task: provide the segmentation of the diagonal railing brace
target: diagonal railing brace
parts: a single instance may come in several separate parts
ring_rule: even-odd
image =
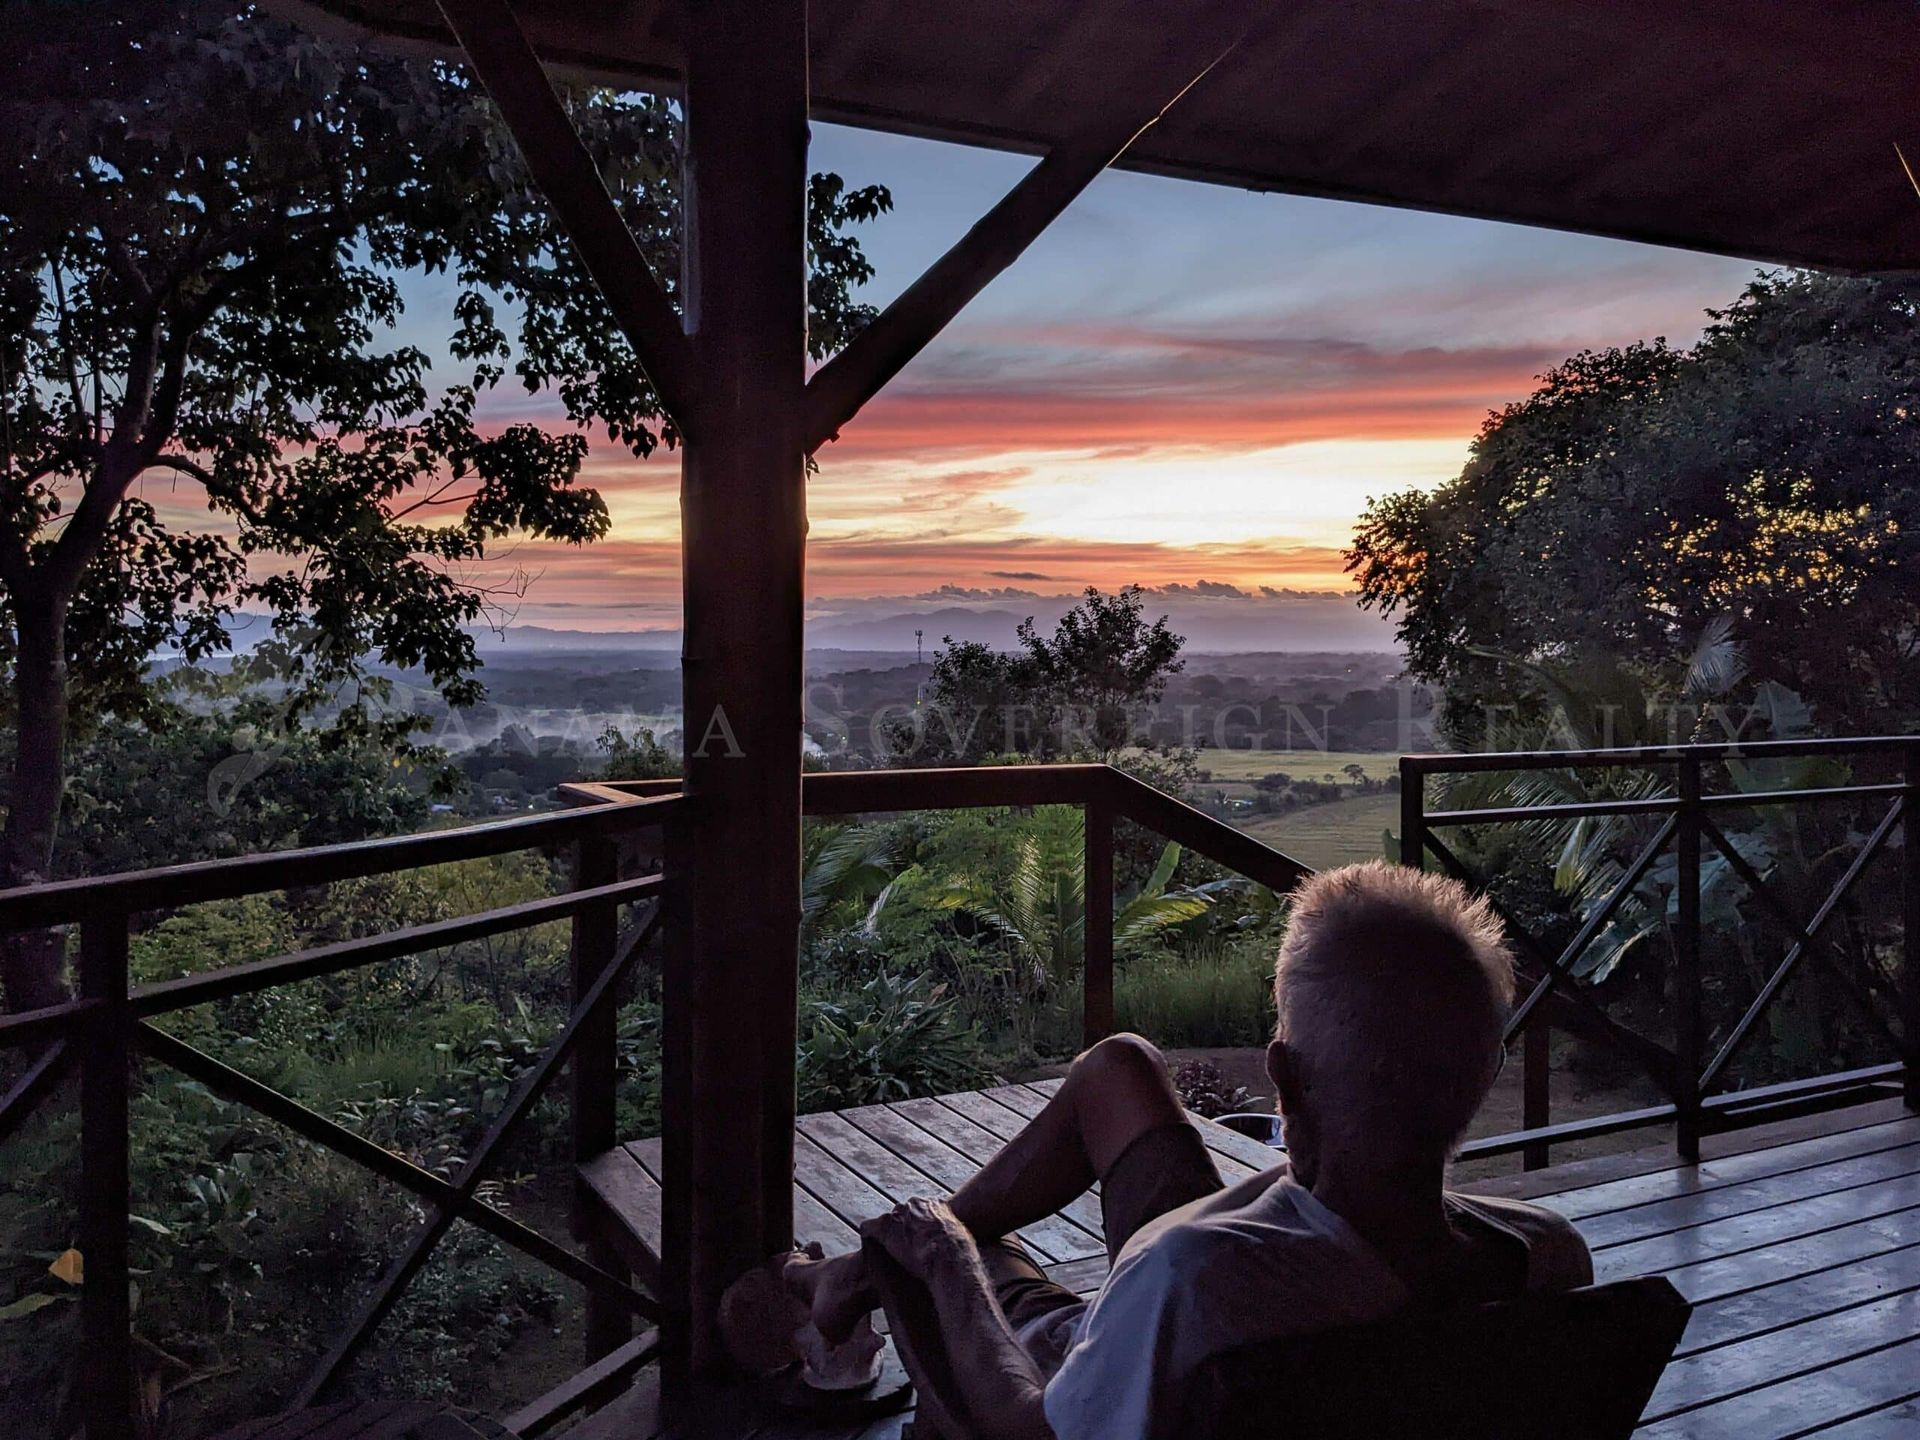
[[[1612,918],[1626,898],[1674,836],[1678,826],[1677,817],[1670,817],[1641,851],[1601,907],[1592,914],[1563,949],[1559,957],[1547,966],[1547,972],[1510,1016],[1503,1037],[1507,1041],[1522,1031],[1533,1012],[1555,986],[1563,981],[1573,982],[1570,966]]]
[[[698,391],[693,351],[679,317],[655,277],[506,0],[439,0],[439,9],[515,139],[535,183],[554,208],[582,261],[637,355],[662,405],[684,438],[698,430]]]
[[[632,930],[537,1062],[519,1078],[488,1130],[451,1184],[461,1199],[471,1199],[500,1147],[550,1084],[573,1049],[584,1020],[597,1013],[659,923],[660,909],[657,902]],[[367,1343],[458,1216],[451,1206],[442,1205],[421,1225],[406,1247],[390,1264],[356,1316],[308,1377],[290,1408],[299,1409],[312,1405]]]
[[[1700,1089],[1703,1094],[1710,1092],[1786,983],[1869,864],[1879,852],[1903,816],[1905,801],[1896,799],[1807,926],[1802,941],[1795,943],[1754,999],[1700,1077]]]
[[[563,1275],[655,1322],[660,1312],[654,1301],[543,1235],[470,1196],[463,1196],[450,1182],[350,1130],[276,1090],[144,1021],[135,1026],[135,1040],[153,1059],[173,1067],[231,1101],[249,1107],[316,1144],[343,1156],[436,1206],[450,1208],[482,1230]]]

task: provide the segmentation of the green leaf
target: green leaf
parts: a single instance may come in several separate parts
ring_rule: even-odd
[[[66,1294],[37,1292],[25,1295],[5,1306],[0,1306],[0,1321],[14,1320],[29,1316],[46,1307],[73,1298]]]

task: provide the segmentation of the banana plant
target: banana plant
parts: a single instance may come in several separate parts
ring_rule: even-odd
[[[1077,978],[1085,962],[1085,892],[1080,831],[1077,825],[1065,840],[1047,844],[1032,835],[1022,840],[1014,868],[1003,888],[966,878],[936,891],[929,899],[934,908],[965,912],[1005,942],[1025,983],[1036,989]],[[1175,927],[1206,914],[1219,894],[1241,882],[1219,881],[1196,887],[1170,888],[1182,851],[1178,844],[1169,842],[1141,890],[1115,909],[1112,933],[1116,957],[1143,950]]]
[[[871,934],[902,870],[902,858],[894,830],[885,825],[809,826],[803,841],[802,902],[803,935],[810,935],[823,927],[842,928],[855,925]]]
[[[1670,677],[1646,677],[1613,662],[1577,671],[1487,650],[1475,652],[1520,671],[1554,718],[1554,737],[1571,750],[1668,743],[1675,737],[1662,732],[1665,703],[1672,695],[1700,706],[1725,701],[1750,670],[1730,617],[1718,616],[1704,626]],[[1582,920],[1604,904],[1626,875],[1629,855],[1647,836],[1647,822],[1637,815],[1566,817],[1546,815],[1502,828],[1553,856],[1552,885]],[[1624,767],[1595,770],[1556,769],[1459,777],[1448,789],[1449,808],[1518,807],[1541,808],[1597,801],[1648,801],[1674,798],[1674,785],[1659,772]],[[1576,960],[1574,974],[1600,984],[1677,917],[1677,863],[1669,854],[1654,863]],[[1771,681],[1757,688],[1753,713],[1776,739],[1805,734],[1811,727],[1811,714],[1799,696]],[[1732,907],[1738,879],[1726,859],[1710,852],[1700,867],[1703,914],[1715,914]],[[1765,841],[1742,835],[1728,838],[1763,874],[1773,855]],[[1493,748],[1531,749],[1536,737],[1488,738]],[[1769,773],[1769,778],[1791,784],[1810,783]],[[1741,788],[1744,777],[1737,763],[1729,767]],[[1593,723],[1603,716],[1608,729],[1600,734]]]

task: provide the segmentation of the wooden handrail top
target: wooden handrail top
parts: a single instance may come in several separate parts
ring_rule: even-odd
[[[1401,774],[1468,773],[1662,764],[1690,761],[1757,760],[1843,754],[1900,753],[1920,745],[1920,734],[1842,738],[1826,738],[1554,751],[1427,753],[1402,755],[1400,761]]]
[[[1674,812],[1682,803],[1677,795],[1664,797],[1576,802],[1558,805],[1493,807],[1424,812],[1424,822],[1433,827],[1497,823],[1520,823],[1539,820]],[[1908,789],[1904,783],[1893,782],[1756,792],[1725,792],[1701,796],[1698,806],[1706,810],[1756,808],[1869,796],[1901,796]]]
[[[660,824],[672,819],[683,804],[676,796],[626,798],[620,802],[408,835],[249,855],[0,890],[0,934],[71,923],[102,912],[137,913],[485,857]]]
[[[803,812],[816,817],[993,807],[1105,802],[1121,815],[1269,888],[1287,890],[1313,871],[1311,867],[1106,763],[1074,763],[806,773],[802,778]],[[617,797],[662,797],[681,793],[678,779],[562,786],[569,798],[587,806]]]

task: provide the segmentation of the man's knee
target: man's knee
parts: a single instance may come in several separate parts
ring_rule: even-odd
[[[1075,1115],[1080,1143],[1095,1175],[1101,1176],[1141,1133],[1180,1120],[1184,1113],[1162,1056],[1156,1047],[1137,1035],[1123,1034],[1103,1040],[1075,1059],[1064,1090]]]
[[[1074,1060],[1069,1076],[1077,1088],[1102,1093],[1173,1093],[1166,1062],[1160,1051],[1150,1042],[1136,1034],[1124,1033],[1104,1038]]]

